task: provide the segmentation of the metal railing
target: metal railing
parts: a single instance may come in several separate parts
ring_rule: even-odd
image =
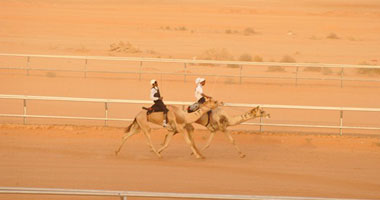
[[[67,119],[90,120],[100,120],[105,122],[106,126],[108,121],[131,121],[134,119],[120,118],[112,118],[108,116],[108,104],[113,103],[140,104],[150,104],[153,102],[146,100],[134,100],[112,99],[86,98],[61,97],[41,96],[13,95],[8,95],[0,94],[0,99],[14,99],[23,100],[23,114],[12,114],[0,113],[0,117],[19,117],[24,118],[24,124],[26,124],[26,118],[44,118]],[[105,104],[104,117],[88,117],[66,116],[38,115],[33,115],[27,114],[27,101],[30,100],[62,101],[81,102],[95,102]],[[260,105],[262,108],[281,109],[313,110],[337,111],[340,113],[339,124],[335,126],[327,125],[294,124],[263,123],[261,117],[259,123],[246,122],[241,124],[248,125],[260,126],[260,131],[262,126],[294,127],[311,128],[318,128],[339,129],[342,136],[343,132],[343,129],[350,129],[373,130],[380,130],[380,127],[351,126],[344,126],[343,123],[344,111],[367,112],[380,112],[380,108],[364,108],[342,107],[333,107],[311,106],[285,105],[256,104],[227,103],[223,106],[232,107],[248,107],[252,108]],[[183,106],[192,104],[194,102],[165,101],[166,105],[181,105]]]
[[[90,190],[68,189],[59,189],[37,188],[8,187],[0,187],[0,194],[22,194],[45,195],[57,195],[80,196],[99,196],[114,197],[118,197],[122,200],[127,200],[128,197],[163,198],[173,198],[196,199],[212,199],[235,200],[354,200],[356,199],[338,198],[332,198],[310,197],[300,197],[278,196],[269,196],[247,195],[216,194],[206,194],[184,193],[171,193],[153,192],[131,191],[123,191],[101,190]]]
[[[380,82],[380,79],[345,78],[344,69],[380,69],[380,66],[374,65],[362,65],[340,64],[309,63],[294,63],[272,62],[257,62],[235,61],[224,61],[206,60],[184,59],[147,58],[131,57],[119,57],[97,56],[77,56],[55,55],[20,54],[0,53],[0,56],[22,57],[26,58],[26,62],[25,67],[0,67],[0,69],[10,69],[25,70],[28,76],[31,70],[42,71],[50,71],[73,72],[79,72],[84,74],[82,75],[86,78],[88,73],[107,73],[130,74],[138,74],[140,81],[143,74],[147,74],[174,75],[183,76],[186,83],[186,76],[210,76],[239,78],[241,84],[244,78],[260,78],[283,79],[294,79],[297,86],[299,80],[327,80],[340,81],[340,86],[343,87],[343,81],[350,81],[373,82]],[[50,58],[73,59],[84,60],[84,66],[81,66],[82,69],[69,70],[67,69],[41,68],[31,68],[31,58]],[[88,70],[88,60],[126,61],[139,62],[139,70],[135,71],[113,71],[107,70],[103,71],[93,70]],[[224,75],[218,74],[192,73],[188,72],[188,65],[192,64],[228,65],[236,66],[237,70],[239,70],[239,75]],[[261,76],[243,75],[243,69],[245,66],[258,67],[295,67],[295,74],[291,76]],[[324,68],[338,68],[342,70],[339,73],[339,77],[301,77],[299,74],[299,67]],[[149,72],[143,71],[142,67],[144,62],[169,63],[178,63],[183,64],[183,73],[175,72]]]

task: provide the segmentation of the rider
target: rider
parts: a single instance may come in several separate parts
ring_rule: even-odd
[[[150,83],[151,83],[152,87],[151,89],[150,98],[153,100],[154,104],[151,108],[156,112],[161,112],[161,110],[164,114],[164,118],[162,126],[163,125],[165,128],[167,125],[167,114],[168,110],[166,106],[162,101],[163,97],[161,97],[160,92],[159,90],[157,81],[153,79]]]
[[[211,96],[209,96],[203,93],[203,87],[206,83],[206,82],[205,78],[198,78],[195,80],[196,86],[197,84],[195,91],[195,97],[197,101],[199,104],[203,104],[206,100],[206,98],[211,98]]]

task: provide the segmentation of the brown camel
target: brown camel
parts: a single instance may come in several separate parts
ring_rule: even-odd
[[[208,99],[202,106],[199,110],[193,113],[186,113],[180,109],[174,106],[168,105],[167,107],[169,111],[167,114],[168,119],[168,123],[167,130],[172,133],[171,136],[175,133],[184,133],[185,141],[189,144],[192,151],[194,155],[198,158],[203,158],[198,149],[197,149],[191,136],[189,128],[193,128],[187,125],[198,120],[202,115],[210,110],[215,108],[219,105],[218,102],[210,99]],[[152,151],[161,159],[160,151],[156,150],[152,143],[150,135],[151,129],[148,122],[150,122],[158,125],[162,125],[164,117],[162,112],[154,112],[148,115],[147,115],[146,111],[140,111],[137,115],[132,123],[127,127],[125,131],[126,133],[123,137],[122,143],[119,147],[115,152],[116,156],[119,153],[123,145],[129,137],[142,131],[148,140],[148,144]]]
[[[202,151],[206,149],[210,146],[212,140],[217,130],[218,131],[222,131],[228,138],[238,152],[241,158],[245,157],[245,154],[242,153],[240,149],[235,143],[235,141],[227,129],[228,126],[232,126],[237,125],[254,118],[261,117],[270,117],[270,114],[268,114],[261,108],[258,106],[254,108],[243,114],[235,116],[229,116],[224,109],[220,107],[213,109],[210,118],[206,113],[196,121],[194,122],[206,127],[210,131],[210,135],[205,146],[200,150]],[[168,133],[165,137],[164,141],[164,145],[170,142],[169,141],[171,138],[171,133]],[[187,130],[192,134],[194,129],[192,125],[188,123]],[[163,150],[163,145],[159,152]]]

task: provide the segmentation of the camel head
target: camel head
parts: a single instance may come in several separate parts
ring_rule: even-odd
[[[250,114],[255,118],[259,117],[263,117],[270,118],[270,114],[265,111],[259,106],[256,107],[252,109],[251,108]]]

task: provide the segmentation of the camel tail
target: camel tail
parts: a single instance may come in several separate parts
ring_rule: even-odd
[[[136,122],[136,117],[133,122],[125,129],[125,133],[128,133],[132,127]]]

